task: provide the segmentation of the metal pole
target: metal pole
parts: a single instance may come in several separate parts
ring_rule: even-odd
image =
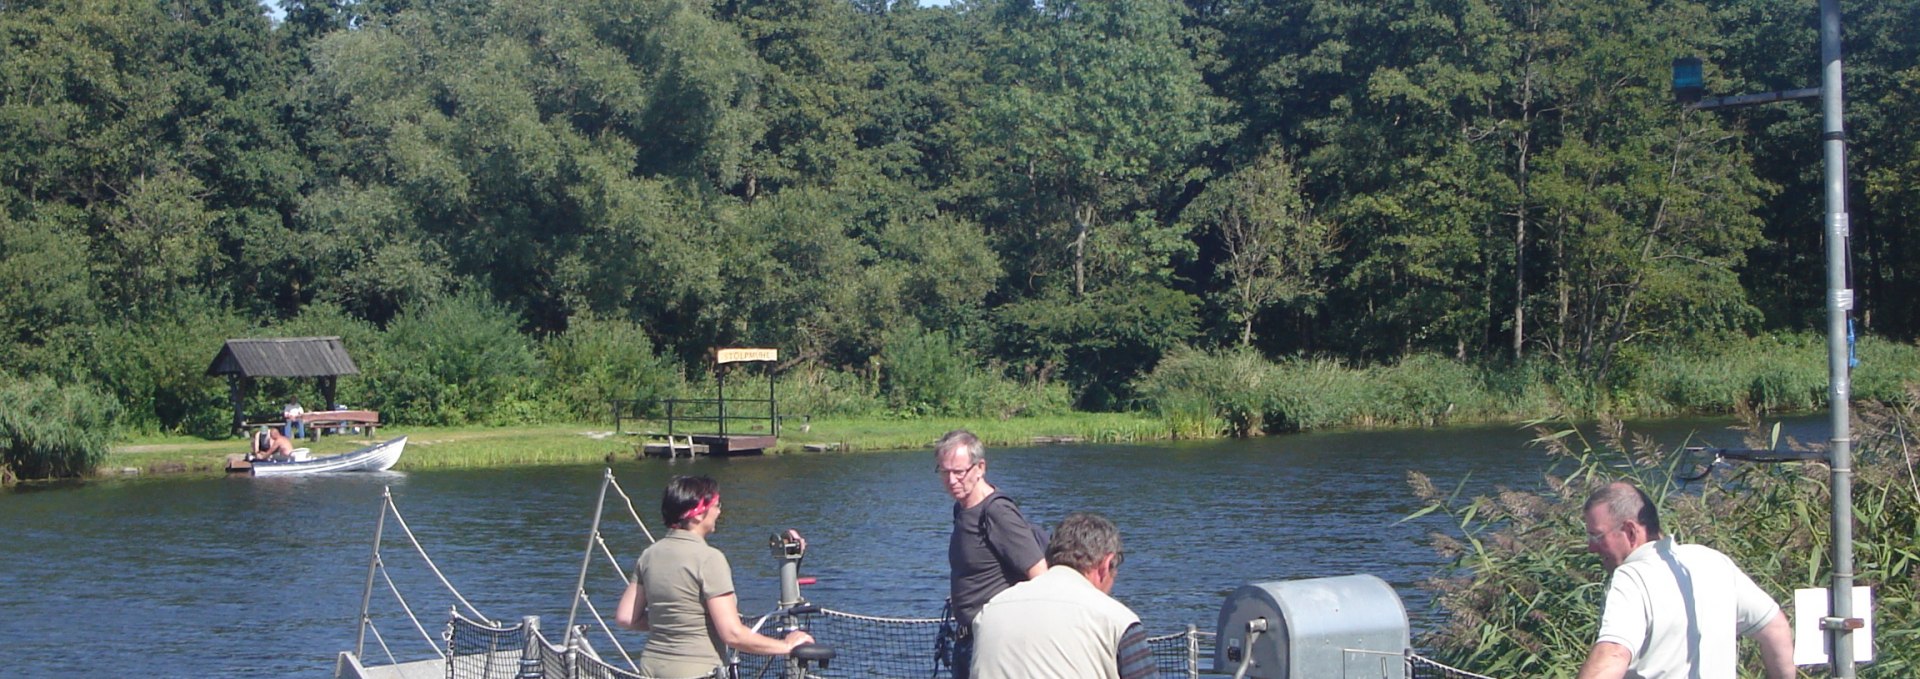
[[[778,568],[779,574],[780,598],[778,606],[783,609],[799,605],[802,601],[799,587],[798,574],[799,557],[775,554],[780,561]],[[776,535],[777,541],[784,535]]]
[[[522,624],[526,632],[526,642],[522,649],[522,656],[519,662],[519,672],[515,675],[515,679],[543,679],[542,652],[539,631],[539,616],[524,616]]]
[[[1833,568],[1830,596],[1830,617],[1822,622],[1830,644],[1830,670],[1833,676],[1848,679],[1855,676],[1851,621],[1854,560],[1852,546],[1852,478],[1850,442],[1850,372],[1847,343],[1848,317],[1854,294],[1847,286],[1849,219],[1846,207],[1845,138],[1843,115],[1841,44],[1839,0],[1819,0],[1822,82],[1821,92],[1826,216],[1829,391],[1832,433],[1829,445],[1831,476],[1831,531]]]
[[[357,658],[362,656],[366,626],[369,624],[369,616],[370,600],[377,568],[380,560],[379,555],[383,538],[384,520],[391,502],[391,486],[383,487],[379,516],[376,523],[376,529],[363,598],[362,607],[358,620],[355,649],[354,653]]]
[[[772,537],[771,544],[775,557],[779,562],[779,575],[780,599],[777,606],[783,610],[788,610],[803,603],[799,585],[798,566],[805,554],[787,551],[786,533],[777,533]],[[783,677],[805,679],[806,675],[801,670],[798,661],[789,655],[783,662]],[[780,616],[783,627],[790,627],[796,619],[784,614]]]
[[[589,534],[565,631],[565,643],[570,642],[575,634],[574,624],[580,602],[585,596],[584,584],[599,536],[599,530],[607,489],[613,478],[611,468],[606,468],[603,473],[603,477],[593,514],[592,527]]]

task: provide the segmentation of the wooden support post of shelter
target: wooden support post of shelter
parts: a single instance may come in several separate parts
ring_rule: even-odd
[[[227,376],[233,413],[232,425],[235,432],[243,432],[247,424],[245,409],[246,397],[257,378],[266,377],[298,379],[314,378],[323,400],[313,405],[316,410],[331,408],[337,401],[337,376],[359,373],[338,336],[320,337],[234,339],[227,340],[206,371],[209,376]]]

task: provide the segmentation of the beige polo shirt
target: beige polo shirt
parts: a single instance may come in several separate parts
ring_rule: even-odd
[[[642,553],[635,567],[636,578],[645,591],[648,620],[651,627],[639,666],[644,675],[658,679],[686,679],[705,675],[724,663],[724,645],[707,616],[706,603],[710,598],[735,593],[729,563],[720,551],[707,545],[703,538],[683,530],[673,530]]]

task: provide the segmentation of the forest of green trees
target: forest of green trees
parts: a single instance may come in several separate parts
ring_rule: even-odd
[[[880,0],[284,0],[277,20],[253,0],[0,0],[0,372],[16,402],[60,403],[143,430],[216,433],[225,425],[225,383],[202,374],[223,339],[236,336],[341,335],[364,371],[342,384],[343,399],[416,423],[492,422],[601,414],[606,398],[659,395],[700,374],[703,354],[718,345],[780,347],[789,381],[819,386],[803,409],[831,410],[835,388],[905,413],[996,389],[1003,410],[1139,408],[1164,357],[1390,367],[1412,359],[1523,370],[1605,388],[1648,361],[1633,356],[1821,331],[1825,315],[1818,108],[1803,101],[1713,113],[1683,110],[1667,91],[1672,58],[1701,55],[1713,95],[1818,86],[1816,8],[1804,0],[970,0],[943,8]],[[1861,336],[1901,345],[1920,330],[1920,0],[1844,2],[1853,280]]]

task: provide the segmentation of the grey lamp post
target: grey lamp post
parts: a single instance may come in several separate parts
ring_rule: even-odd
[[[1850,369],[1848,353],[1849,312],[1855,299],[1847,281],[1849,221],[1846,203],[1845,154],[1839,0],[1819,1],[1822,79],[1821,94],[1826,215],[1829,392],[1832,435],[1829,445],[1832,502],[1831,525],[1833,572],[1829,595],[1829,615],[1820,621],[1830,643],[1830,666],[1833,677],[1850,678],[1855,676],[1852,635],[1863,623],[1852,614],[1852,598],[1854,562],[1852,544],[1852,465],[1850,425]]]
[[[1831,676],[1848,679],[1855,676],[1852,635],[1864,622],[1854,617],[1852,602],[1854,571],[1852,516],[1852,466],[1850,419],[1850,368],[1849,315],[1855,295],[1848,285],[1849,216],[1846,207],[1845,148],[1839,0],[1819,0],[1821,87],[1703,99],[1704,84],[1699,58],[1676,59],[1673,64],[1674,96],[1692,108],[1708,110],[1818,97],[1821,103],[1824,166],[1825,228],[1827,283],[1829,396],[1832,435],[1828,446],[1831,480],[1831,554],[1833,570],[1829,594],[1829,613],[1818,622],[1828,639]]]

